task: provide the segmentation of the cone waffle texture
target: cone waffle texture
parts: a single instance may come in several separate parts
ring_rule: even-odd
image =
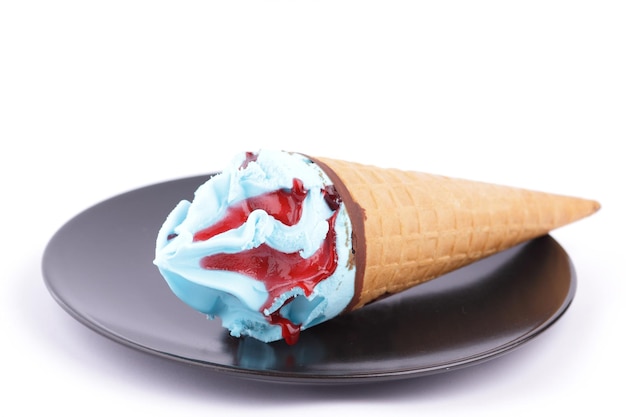
[[[599,204],[594,201],[423,173],[381,168],[325,158],[314,158],[335,174],[347,189],[354,204],[346,203],[353,222],[362,221],[363,227],[355,227],[355,256],[365,258],[356,262],[357,268],[357,290],[351,309],[356,309],[384,295],[396,293],[526,241],[545,234],[554,229],[587,216],[598,210]]]

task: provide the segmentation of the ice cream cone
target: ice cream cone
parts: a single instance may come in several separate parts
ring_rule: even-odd
[[[597,202],[583,199],[422,173],[383,168],[324,158],[311,158],[321,166],[334,183],[346,206],[353,225],[353,262],[356,267],[356,283],[355,296],[347,310],[353,310],[386,295],[399,292],[526,241],[545,234],[554,229],[592,214],[601,207]]]

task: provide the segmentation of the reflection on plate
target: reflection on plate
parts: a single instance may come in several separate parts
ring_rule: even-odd
[[[63,308],[79,321],[108,338],[145,352],[243,377],[279,382],[316,383],[352,383],[423,376],[479,363],[508,352],[535,337],[557,320],[571,303],[575,292],[575,274],[568,256],[555,240],[548,236],[534,240],[402,293],[390,297],[305,331],[296,346],[289,346],[282,341],[269,344],[246,338],[239,339],[229,336],[217,320],[212,321],[183,304],[169,289],[152,262],[156,233],[169,212],[179,200],[192,198],[194,190],[209,177],[200,176],[161,183],[132,191],[105,201],[79,214],[60,229],[50,241],[43,258],[44,279],[51,294]]]

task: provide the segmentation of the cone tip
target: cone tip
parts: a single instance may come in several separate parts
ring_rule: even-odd
[[[598,201],[594,200],[587,200],[589,205],[589,215],[591,215],[600,210],[601,209],[601,205]]]

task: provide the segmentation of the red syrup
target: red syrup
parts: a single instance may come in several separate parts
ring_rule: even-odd
[[[257,209],[263,210],[287,226],[291,226],[297,223],[300,219],[302,211],[302,204],[308,192],[304,188],[302,181],[298,179],[294,179],[292,189],[282,189],[246,199],[233,205],[228,208],[224,217],[213,225],[198,232],[194,236],[194,241],[200,241],[207,240],[216,235],[238,227],[245,223],[250,213]]]
[[[335,213],[328,219],[329,230],[323,243],[313,255],[305,259],[297,252],[291,253],[281,252],[265,244],[234,254],[221,253],[203,257],[200,262],[202,268],[213,270],[226,270],[240,273],[263,282],[269,294],[268,298],[260,309],[261,312],[270,307],[273,301],[287,290],[296,286],[301,288],[306,296],[310,295],[317,284],[332,275],[337,267],[336,236],[334,227],[340,201],[333,187],[323,190],[327,204]],[[196,233],[193,241],[206,240],[222,232],[238,227],[244,223],[251,212],[255,209],[261,208],[281,222],[290,226],[296,224],[301,216],[303,201],[307,194],[300,180],[294,179],[292,189],[275,191],[247,199],[228,208],[224,217],[215,224]],[[295,344],[299,338],[300,326],[281,316],[279,310],[268,316],[268,321],[281,327],[283,337],[288,344]]]
[[[250,162],[254,162],[257,161],[258,155],[258,154],[251,152],[246,152],[246,157],[242,164],[240,165],[240,169],[245,169],[248,165]]]
[[[296,324],[285,318],[280,315],[280,310],[278,310],[269,315],[268,320],[271,324],[278,325],[281,327],[282,336],[285,341],[288,345],[295,345],[299,339],[300,331],[300,325]],[[292,301],[294,299],[290,299],[286,304]]]

